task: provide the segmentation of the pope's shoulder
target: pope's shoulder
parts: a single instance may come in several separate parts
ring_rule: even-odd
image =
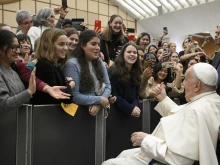
[[[206,96],[201,98],[194,103],[192,108],[197,112],[199,112],[205,115],[210,115],[214,113],[217,114],[215,113],[219,114],[220,112],[220,96],[216,93],[212,93],[214,94],[208,95]]]

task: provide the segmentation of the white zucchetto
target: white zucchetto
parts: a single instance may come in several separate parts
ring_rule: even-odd
[[[216,70],[212,65],[205,63],[198,63],[194,65],[193,64],[193,69],[198,79],[204,83],[205,84],[211,86],[216,86],[216,85],[218,81],[218,74]]]

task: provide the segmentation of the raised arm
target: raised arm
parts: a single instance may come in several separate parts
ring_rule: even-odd
[[[161,116],[165,117],[163,116],[168,116],[170,111],[175,108],[179,106],[175,103],[166,95],[165,88],[164,84],[162,83],[163,84],[158,84],[153,90],[152,92],[159,102],[155,108],[155,110],[157,110],[161,115]]]

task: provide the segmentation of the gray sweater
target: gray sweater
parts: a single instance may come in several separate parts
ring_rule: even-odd
[[[7,68],[1,65],[0,66],[0,112],[12,110],[16,110],[18,107],[27,102],[30,100],[31,96],[27,90],[25,88],[17,73],[13,70],[11,68]]]

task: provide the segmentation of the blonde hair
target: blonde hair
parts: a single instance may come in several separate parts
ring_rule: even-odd
[[[170,48],[172,44],[176,44],[175,45],[177,44],[173,42],[171,42],[168,44],[168,48]]]
[[[64,64],[65,63],[67,59],[67,54],[65,58],[65,59],[58,60],[55,54],[57,53],[55,53],[56,47],[55,49],[55,44],[54,44],[57,39],[61,36],[66,34],[63,30],[54,28],[50,29],[46,29],[42,34],[37,45],[36,51],[37,57],[37,59],[45,59],[49,61],[56,66],[60,64]]]

